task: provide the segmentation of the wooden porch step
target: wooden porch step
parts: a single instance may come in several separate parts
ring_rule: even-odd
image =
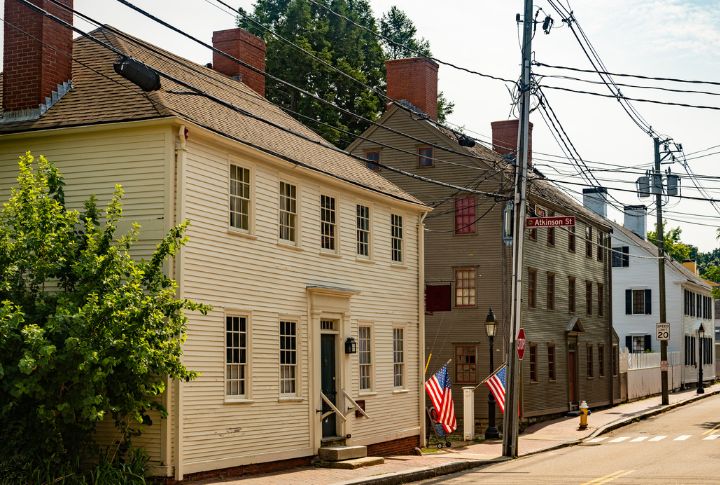
[[[323,461],[334,462],[363,458],[367,457],[367,446],[324,446],[318,449],[318,457]]]

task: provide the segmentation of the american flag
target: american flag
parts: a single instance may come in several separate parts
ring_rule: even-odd
[[[437,422],[441,424],[446,433],[452,433],[457,427],[457,423],[451,389],[451,383],[446,364],[441,369],[436,372],[425,384],[426,391],[437,413]]]
[[[505,407],[506,381],[507,367],[508,366],[504,365],[503,366],[486,379],[484,382],[489,388],[502,412],[504,413]]]

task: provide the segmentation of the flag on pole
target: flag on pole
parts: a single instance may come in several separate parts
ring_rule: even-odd
[[[493,395],[501,411],[504,413],[505,409],[505,398],[507,382],[507,366],[505,364],[483,381],[489,388]]]
[[[425,388],[431,402],[437,413],[437,422],[441,424],[446,433],[452,433],[457,427],[457,423],[451,389],[451,383],[446,364],[425,382]]]

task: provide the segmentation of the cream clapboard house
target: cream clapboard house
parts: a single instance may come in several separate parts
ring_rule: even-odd
[[[155,419],[135,443],[148,451],[155,474],[181,479],[198,472],[269,462],[304,463],[317,454],[324,438],[338,438],[350,445],[366,445],[371,456],[407,451],[418,445],[423,421],[422,373],[423,309],[422,293],[423,217],[428,209],[416,199],[332,146],[263,98],[264,79],[238,67],[215,63],[224,73],[202,67],[106,26],[91,34],[123,52],[246,111],[249,117],[162,78],[160,90],[146,93],[113,71],[117,55],[85,38],[73,41],[70,32],[32,12],[16,0],[6,0],[2,120],[0,124],[0,195],[5,199],[17,173],[17,157],[28,149],[55,162],[66,178],[68,205],[78,207],[93,193],[103,205],[118,182],[125,188],[125,218],[143,225],[137,256],[146,258],[164,233],[183,219],[190,219],[189,242],[169,270],[179,283],[179,294],[214,306],[208,316],[190,314],[183,362],[201,374],[193,383],[172,383],[163,399],[170,413],[167,419]],[[242,30],[216,32],[215,44],[235,55],[263,64],[264,44]],[[71,15],[50,2],[41,2],[46,9],[71,22]],[[48,39],[43,47],[10,24]],[[22,61],[32,65],[30,70],[15,69]]]

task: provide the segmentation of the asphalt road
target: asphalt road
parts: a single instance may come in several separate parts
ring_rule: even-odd
[[[720,394],[696,402],[646,420],[622,428],[580,445],[540,454],[461,473],[421,482],[425,484],[564,484],[710,484],[720,484]]]

